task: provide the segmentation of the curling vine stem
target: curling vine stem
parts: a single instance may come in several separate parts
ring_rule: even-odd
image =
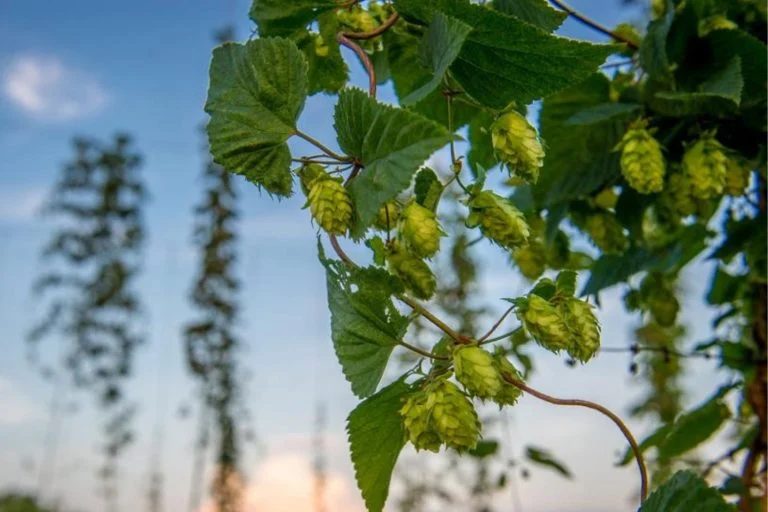
[[[333,151],[329,148],[316,139],[305,133],[297,129],[294,134],[310,143],[319,149],[332,158],[341,162],[348,162],[352,161],[352,158],[347,156],[341,155]]]
[[[577,399],[561,399],[548,395],[530,387],[521,381],[503,372],[502,376],[505,381],[517,387],[523,391],[539,399],[555,405],[572,406],[584,407],[597,411],[611,419],[615,425],[619,428],[630,446],[636,460],[640,474],[641,481],[640,498],[641,503],[645,501],[648,493],[648,481],[647,470],[643,455],[633,435],[625,423],[614,413],[602,405],[587,400]]]
[[[515,306],[510,306],[494,324],[484,335],[477,340],[480,344],[481,343],[488,339],[498,328],[511,312],[514,310]]]
[[[601,24],[578,12],[566,3],[560,0],[550,0],[552,4],[564,11],[570,16],[586,26],[604,34],[610,37],[616,41],[624,43],[630,48],[634,50],[638,50],[638,45],[634,42],[623,36],[612,31]]]
[[[344,32],[343,34],[346,38],[356,40],[366,40],[374,38],[381,35],[394,25],[399,19],[399,14],[395,12],[377,28],[371,31],[359,33],[349,32]]]
[[[428,358],[440,360],[450,360],[450,358],[445,356],[436,355],[421,349],[402,340],[397,343],[402,346],[416,353]]]

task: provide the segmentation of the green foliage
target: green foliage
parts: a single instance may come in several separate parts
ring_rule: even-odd
[[[569,479],[572,478],[572,474],[565,465],[553,457],[553,456],[548,450],[532,446],[527,446],[525,452],[526,459],[533,463],[544,467],[554,471],[564,477]]]
[[[510,15],[536,26],[548,32],[555,30],[560,26],[567,16],[565,12],[552,8],[546,0],[494,0],[493,7],[502,13]]]
[[[700,512],[735,512],[735,508],[728,504],[716,490],[708,486],[704,480],[692,472],[688,471],[679,471],[671,479],[649,496],[648,500],[644,503],[639,512],[687,512],[693,510]]]

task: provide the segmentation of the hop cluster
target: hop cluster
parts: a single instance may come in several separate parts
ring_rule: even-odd
[[[427,264],[421,259],[407,251],[398,244],[393,244],[388,253],[387,258],[387,262],[391,271],[401,279],[406,288],[410,290],[417,298],[428,300],[434,293],[436,288],[436,280],[434,275]]]
[[[561,314],[555,306],[547,300],[535,294],[531,294],[526,298],[519,301],[516,314],[527,330],[540,345],[549,350],[555,352],[566,349],[570,346],[570,332]]]
[[[380,208],[375,221],[375,226],[381,230],[388,231],[395,227],[400,217],[400,210],[398,204],[394,201],[388,201]]]
[[[471,401],[452,383],[445,378],[440,378],[428,384],[425,389],[416,393],[407,399],[401,411],[408,437],[417,449],[439,450],[439,441],[459,451],[475,448],[480,435],[480,423]]]
[[[357,5],[349,9],[342,9],[338,11],[337,16],[339,23],[352,32],[364,33],[373,31],[377,25],[375,18],[367,11],[358,5]]]
[[[620,144],[622,151],[620,162],[623,176],[632,188],[643,194],[657,193],[663,189],[665,169],[665,164],[662,154],[660,145],[643,124],[639,124],[626,132]]]
[[[400,235],[412,253],[419,257],[429,257],[433,255],[438,251],[440,243],[440,239],[443,234],[434,212],[422,206],[415,202],[412,202],[401,211],[399,229]]]
[[[314,219],[327,233],[337,235],[344,235],[349,228],[352,220],[353,207],[350,195],[340,180],[331,177],[320,167],[319,171],[316,167],[308,167],[302,177],[302,185],[307,191],[307,203]]]
[[[594,244],[606,254],[619,254],[625,251],[629,244],[629,240],[624,232],[623,228],[614,215],[608,212],[598,212],[588,215],[584,220],[584,228]]]
[[[571,297],[561,302],[559,309],[569,330],[572,335],[571,342],[565,349],[571,357],[582,362],[586,362],[594,356],[600,345],[600,327],[591,305],[581,300]]]
[[[724,191],[727,195],[735,197],[741,196],[749,184],[751,172],[750,166],[745,162],[735,158],[729,158],[727,162],[727,172]]]
[[[665,190],[661,197],[662,204],[666,209],[684,217],[690,216],[697,212],[697,204],[696,200],[693,196],[691,184],[689,178],[685,175],[681,173],[675,173],[670,175]]]
[[[482,191],[471,198],[469,205],[471,212],[466,223],[470,227],[480,226],[481,231],[489,238],[505,248],[515,248],[525,243],[531,233],[522,213],[504,198],[490,191]]]
[[[501,391],[502,383],[494,359],[491,354],[476,345],[463,345],[456,348],[453,353],[453,358],[456,378],[472,395],[482,399],[493,398]]]
[[[522,394],[522,390],[515,386],[504,381],[502,376],[502,387],[496,394],[493,399],[499,406],[508,405],[514,405]],[[497,371],[501,376],[506,375],[522,381],[522,377],[515,367],[511,364],[505,355],[500,350],[494,353],[493,358]]]
[[[530,125],[524,116],[515,111],[510,110],[495,120],[491,127],[492,144],[499,159],[505,163],[512,172],[530,182],[536,182],[543,164],[544,152],[541,141],[534,127]]]
[[[709,199],[721,195],[724,189],[726,182],[728,157],[725,153],[724,148],[712,135],[705,135],[687,149],[683,157],[683,170],[691,185],[691,191],[694,197],[702,199]]]

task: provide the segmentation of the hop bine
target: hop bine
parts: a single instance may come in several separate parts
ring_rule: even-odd
[[[443,234],[434,212],[422,206],[415,202],[412,202],[401,211],[400,217],[399,232],[402,239],[413,254],[419,257],[429,257],[433,255],[439,250],[440,240]]]
[[[716,140],[712,134],[706,134],[687,149],[683,157],[683,170],[690,183],[693,196],[700,199],[708,199],[720,196],[723,192],[726,182],[728,158],[725,152],[725,148]]]
[[[479,226],[483,234],[501,246],[512,249],[526,243],[530,234],[530,230],[522,213],[506,199],[490,191],[482,191],[471,198],[468,204],[470,212],[466,222],[468,227],[474,227]]]
[[[493,358],[490,353],[476,345],[463,345],[456,348],[453,353],[453,358],[456,378],[467,390],[470,394],[482,399],[492,398],[502,390],[502,383]]]
[[[389,268],[391,272],[402,280],[405,287],[413,293],[416,297],[424,300],[428,299],[434,294],[436,287],[436,280],[434,275],[427,264],[421,259],[409,252],[399,244],[395,242],[391,246],[386,257]]]
[[[344,235],[349,228],[352,220],[353,207],[350,195],[342,183],[341,179],[336,179],[327,174],[322,167],[316,164],[311,164],[304,167],[300,172],[302,187],[307,193],[307,204],[313,217],[323,230],[334,235]]]
[[[508,166],[510,172],[532,183],[536,182],[543,164],[544,152],[541,141],[534,127],[530,125],[524,116],[513,110],[511,110],[498,117],[491,126],[492,144],[498,158]]]
[[[663,190],[665,170],[665,164],[659,143],[645,127],[645,123],[639,123],[629,128],[618,146],[622,152],[620,161],[622,174],[632,188],[643,194],[657,193]]]

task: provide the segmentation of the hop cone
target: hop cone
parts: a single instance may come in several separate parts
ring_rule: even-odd
[[[522,274],[527,278],[531,280],[535,280],[542,275],[546,268],[547,259],[546,250],[540,242],[536,241],[528,244],[515,250],[513,254],[513,259]]]
[[[446,445],[460,451],[475,448],[480,435],[480,423],[473,405],[469,399],[464,395],[456,385],[444,378],[431,383],[428,390],[427,407],[431,412],[431,423],[434,429]]]
[[[725,193],[730,196],[737,197],[742,195],[749,184],[751,172],[750,166],[745,162],[735,158],[729,158],[727,162],[727,172],[725,186]]]
[[[312,163],[303,166],[298,173],[302,190],[305,195],[309,195],[311,187],[315,180],[320,177],[329,177],[322,165]]]
[[[377,25],[375,19],[369,12],[358,5],[350,9],[343,9],[338,11],[337,16],[339,23],[351,31],[360,33],[369,32],[375,29]]]
[[[325,42],[323,37],[319,34],[315,35],[313,41],[314,45],[314,51],[317,56],[323,58],[328,56],[330,50],[328,44]]]
[[[469,205],[471,212],[466,223],[471,227],[479,226],[482,231],[486,236],[500,245],[507,248],[514,248],[526,242],[530,233],[529,227],[524,218],[523,214],[506,199],[490,191],[481,191],[470,200]]]
[[[693,196],[702,199],[708,199],[721,195],[724,189],[726,181],[728,159],[721,144],[711,134],[701,138],[687,149],[683,157],[683,170],[690,182]]]
[[[660,145],[642,124],[636,127],[630,128],[625,134],[620,144],[622,151],[620,162],[623,175],[632,188],[643,194],[657,193],[663,189],[665,169],[665,165]]]
[[[502,383],[491,354],[476,345],[464,345],[454,349],[453,358],[456,378],[472,395],[482,399],[493,398],[501,389]]]
[[[614,209],[618,201],[618,196],[612,187],[607,187],[594,196],[593,200],[595,205],[603,209]]]
[[[400,247],[396,245],[392,249],[387,256],[387,260],[390,270],[402,280],[406,288],[410,290],[417,298],[428,300],[434,293],[436,288],[436,279],[429,267],[424,261]]]
[[[582,362],[586,362],[592,358],[600,347],[600,327],[590,304],[575,298],[570,298],[561,303],[560,310],[567,326],[572,334],[571,342],[566,349],[569,355],[573,358]]]
[[[691,183],[689,179],[686,175],[679,173],[670,175],[664,192],[661,197],[661,203],[667,210],[675,213],[680,216],[685,217],[692,215],[698,211],[697,202],[693,196]]]
[[[594,244],[606,254],[619,254],[625,251],[629,244],[629,240],[623,230],[621,225],[612,213],[604,212],[599,212],[588,215],[584,222],[584,228]]]
[[[555,306],[545,299],[532,293],[518,305],[517,315],[528,331],[543,347],[553,352],[558,352],[570,346],[570,334],[562,316]]]
[[[438,452],[442,443],[440,438],[432,425],[431,418],[431,412],[427,406],[427,393],[419,391],[410,395],[401,409],[400,413],[403,418],[403,422],[409,441],[413,444],[417,451],[422,449],[434,452]]]
[[[517,387],[507,382],[502,379],[502,386],[499,392],[492,398],[499,406],[508,405],[514,405],[522,394],[522,390]],[[493,357],[496,368],[500,375],[507,375],[518,380],[522,380],[522,376],[503,353],[502,351],[497,351]]]
[[[505,163],[512,172],[530,182],[536,183],[543,163],[544,153],[542,144],[536,131],[528,122],[525,117],[515,111],[508,111],[500,116],[491,126],[492,144],[499,159]]]
[[[330,177],[323,171],[322,175],[317,176],[309,181],[308,205],[311,213],[316,222],[329,234],[341,235],[345,234],[351,224],[353,208],[349,193],[339,180]]]
[[[435,213],[413,201],[401,213],[399,231],[402,238],[406,243],[414,255],[421,257],[429,257],[435,254],[439,248],[442,231],[437,220]]]
[[[380,229],[387,231],[393,229],[397,224],[398,220],[400,217],[400,209],[395,201],[388,201],[380,208],[375,221],[375,226]]]
[[[680,308],[679,302],[675,294],[674,286],[659,273],[649,273],[643,280],[640,286],[640,295],[655,321],[660,325],[664,327],[668,327],[674,325]]]

